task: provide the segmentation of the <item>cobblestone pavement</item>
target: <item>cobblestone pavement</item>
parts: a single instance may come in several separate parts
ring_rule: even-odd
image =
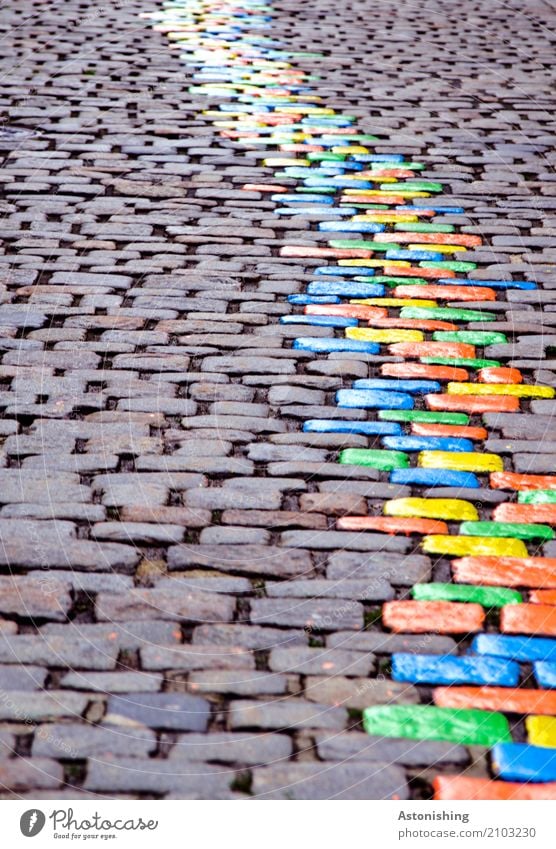
[[[207,1],[198,5],[208,20],[175,25],[177,11],[149,20],[163,5],[135,0],[93,5],[70,0],[25,0],[3,9],[0,148],[2,167],[0,506],[0,784],[3,798],[383,798],[556,797],[550,748],[555,746],[555,611],[556,437],[551,436],[556,337],[555,212],[553,122],[554,7],[548,2],[340,2],[277,0],[271,9]],[[240,23],[244,73],[278,73],[287,94],[336,112],[301,112],[299,134],[279,150],[249,140],[253,92],[223,72],[219,42],[236,39]],[[355,117],[359,137],[349,159],[367,169],[341,211],[325,212],[337,161],[346,168],[342,114]],[[296,144],[308,141],[314,155],[309,213],[292,215],[304,175]],[[448,211],[406,217],[391,204]],[[338,227],[353,199],[351,221],[366,213],[364,227]],[[386,379],[412,378],[394,398]],[[396,201],[390,182],[404,178]],[[374,189],[371,174],[385,164]]]

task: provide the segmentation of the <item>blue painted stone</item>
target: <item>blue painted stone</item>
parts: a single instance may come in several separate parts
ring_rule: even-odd
[[[556,689],[556,662],[538,661],[533,664],[535,677],[540,687],[548,689]]]
[[[284,193],[271,195],[271,200],[274,202],[295,203],[293,204],[302,203],[316,203],[326,205],[333,205],[334,199],[328,195],[302,193],[296,194],[282,194]]]
[[[441,384],[435,381],[430,380],[408,379],[390,379],[373,378],[369,379],[358,379],[354,381],[353,387],[357,389],[376,389],[390,391],[407,392],[414,394],[436,393],[441,391]]]
[[[292,295],[289,295],[287,299],[290,304],[297,305],[324,304],[337,304],[341,302],[340,298],[335,296],[312,296],[305,294],[296,294]]]
[[[438,283],[444,285],[467,285],[475,287],[485,287],[504,290],[510,289],[533,290],[539,288],[535,282],[522,280],[518,281],[484,280],[454,278],[438,279]]]
[[[414,261],[427,260],[442,261],[444,258],[444,254],[432,251],[418,250],[389,250],[385,252],[385,258],[393,260],[405,260]]]
[[[306,178],[308,173],[310,173],[308,167],[302,167],[290,166],[280,170],[276,171],[273,175],[277,178],[282,178],[282,177],[298,179],[303,180]]]
[[[320,127],[320,126],[324,127],[328,126],[333,127],[346,127],[351,125],[352,121],[348,119],[336,118],[329,116],[320,116],[313,118],[303,118],[300,123],[301,127],[311,126]],[[289,125],[290,130],[292,125]]]
[[[322,326],[337,327],[350,327],[358,325],[358,319],[339,316],[313,315],[286,315],[279,318],[281,324],[296,324]]]
[[[355,161],[364,162],[388,162],[399,163],[404,161],[404,155],[400,154],[354,154],[353,157]]]
[[[336,394],[336,401],[338,406],[348,408],[385,409],[413,409],[414,401],[411,395],[405,393],[385,392],[371,390],[341,389]]]
[[[328,281],[327,280],[310,282],[307,288],[308,294],[315,295],[333,295],[352,298],[359,298],[376,297],[384,294],[384,287],[379,284],[366,283],[346,280]]]
[[[438,486],[441,487],[456,487],[477,489],[480,488],[480,482],[473,473],[441,469],[411,468],[405,469],[394,469],[390,474],[390,483],[411,485],[412,484],[430,487]]]
[[[309,187],[314,186],[320,186],[328,188],[342,188],[365,189],[371,189],[373,185],[370,181],[364,180],[350,179],[334,178],[330,179],[323,177],[310,177],[304,180],[304,184]]]
[[[518,686],[520,670],[519,664],[505,659],[472,657],[445,655],[420,655],[401,653],[392,655],[392,680],[423,684],[442,685],[456,685],[460,684],[481,685]]]
[[[428,203],[426,199],[413,199],[413,207],[421,209],[430,209],[438,212],[452,214],[463,214],[465,210],[461,207],[453,206],[444,206],[433,203]],[[411,207],[406,206],[400,208],[407,212],[407,211],[411,211]]]
[[[538,660],[545,660],[556,661],[556,639],[537,637],[499,635],[495,634],[479,634],[472,640],[471,649],[473,653],[505,657],[524,662],[530,662]]]
[[[322,231],[366,233],[377,233],[385,231],[385,224],[374,223],[334,221],[320,223],[318,229]]]
[[[371,435],[401,434],[403,431],[401,425],[397,423],[375,422],[364,422],[337,420],[323,420],[318,419],[306,421],[303,426],[303,432],[332,433],[349,433]]]
[[[523,743],[499,743],[492,748],[492,759],[493,769],[502,780],[524,782],[548,782],[556,780],[556,750],[552,748],[545,748]]]
[[[360,353],[375,354],[379,353],[380,348],[379,344],[364,342],[357,340],[343,339],[321,338],[303,337],[294,340],[293,344],[293,348],[299,350],[311,351],[317,353],[344,352],[355,352]]]
[[[370,277],[375,274],[374,268],[356,267],[330,266],[323,266],[317,267],[314,271],[315,275],[336,276],[345,276],[360,277],[358,276]]]
[[[382,441],[385,448],[410,452],[428,450],[435,450],[455,452],[473,452],[474,446],[470,440],[462,438],[423,436],[395,436],[391,437],[387,437]]]

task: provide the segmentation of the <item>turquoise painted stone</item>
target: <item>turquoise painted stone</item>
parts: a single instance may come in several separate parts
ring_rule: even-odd
[[[480,483],[477,477],[473,473],[441,469],[412,468],[408,469],[397,469],[392,471],[390,477],[390,483],[409,485],[418,485],[430,487],[452,487],[471,488],[476,489],[480,488]]]
[[[509,289],[534,290],[539,287],[536,282],[522,280],[516,281],[488,280],[471,280],[463,281],[457,278],[444,278],[437,281],[441,284],[446,285],[460,285],[464,282],[472,286],[483,286],[489,288],[497,288],[502,290]]]
[[[353,387],[356,389],[371,389],[391,391],[406,392],[413,394],[426,394],[440,392],[442,388],[440,383],[431,380],[405,379],[373,378],[371,379],[359,379],[354,381]]]
[[[379,297],[384,294],[384,286],[371,283],[366,283],[340,279],[338,280],[332,280],[312,281],[307,288],[307,293],[311,295],[331,295],[350,298],[366,298]]]
[[[401,737],[413,739],[444,740],[463,745],[472,745],[491,746],[499,742],[512,740],[507,719],[501,713],[479,710],[453,709],[422,705],[385,705],[366,708],[363,712],[363,726],[368,734],[379,737]]]
[[[556,689],[556,662],[538,661],[533,664],[535,678],[536,678],[539,687],[547,689]]]
[[[314,419],[306,421],[303,426],[303,432],[332,433],[349,433],[369,435],[396,435],[402,433],[401,425],[393,423],[375,422],[362,422],[354,421]]]
[[[383,444],[386,448],[406,451],[411,452],[417,452],[425,450],[439,450],[455,452],[473,452],[473,443],[469,440],[463,438],[416,436],[393,436],[384,438]]]
[[[492,685],[512,687],[517,685],[519,681],[520,668],[518,663],[507,659],[467,656],[402,654],[392,654],[392,680],[421,684],[444,685]]]
[[[337,327],[340,328],[358,326],[358,320],[351,318],[339,316],[313,315],[288,315],[280,317],[280,324],[295,324],[321,326]]]
[[[316,353],[326,353],[342,351],[371,354],[375,354],[379,353],[380,347],[377,343],[364,342],[357,340],[326,338],[309,337],[302,337],[294,340],[293,345],[293,349],[308,351]]]

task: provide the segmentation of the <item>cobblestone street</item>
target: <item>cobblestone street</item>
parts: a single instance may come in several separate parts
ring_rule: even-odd
[[[0,799],[556,799],[556,745],[556,355],[555,6],[547,0],[324,2],[203,0],[162,4],[153,0],[19,0],[0,11],[0,182],[0,561]]]

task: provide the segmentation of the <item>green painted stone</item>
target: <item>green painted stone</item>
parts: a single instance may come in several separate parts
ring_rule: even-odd
[[[389,471],[393,469],[404,468],[409,467],[409,456],[402,452],[377,449],[369,449],[349,448],[341,451],[339,455],[339,463],[346,464],[359,465],[372,467],[381,471]]]
[[[553,529],[549,525],[536,524],[488,521],[465,521],[460,526],[460,534],[472,536],[482,536],[500,538],[504,537],[525,540],[552,540],[556,535]]]
[[[394,231],[403,231],[421,233],[452,233],[455,229],[454,225],[444,224],[434,224],[418,222],[419,223],[403,223],[401,222],[394,225]]]
[[[374,252],[385,252],[385,251],[398,249],[401,247],[397,244],[376,242],[365,240],[341,240],[332,240],[328,243],[330,247],[339,249],[343,248],[348,249],[362,249]]]
[[[372,282],[393,287],[400,285],[407,285],[408,277],[395,277],[378,275],[372,277]],[[411,285],[424,285],[429,282],[423,278],[411,278]],[[359,282],[369,282],[369,277],[355,277],[354,279]]]
[[[442,740],[464,745],[492,746],[499,742],[511,742],[511,735],[508,720],[500,713],[482,710],[445,708],[425,705],[385,705],[366,708],[363,712],[363,727],[368,734],[379,737],[400,737],[412,739]]]
[[[486,608],[501,607],[508,604],[522,603],[522,596],[518,591],[505,588],[476,586],[471,585],[440,583],[415,584],[411,594],[414,599],[422,601],[443,601],[476,603]]]
[[[332,188],[322,187],[297,187],[295,190],[296,193],[317,194],[330,194],[332,195],[336,193],[336,189]]]
[[[419,266],[423,268],[434,268],[452,270],[456,272],[466,272],[477,268],[477,264],[472,262],[456,261],[424,261],[419,263]]]
[[[417,410],[386,410],[378,412],[378,419],[386,421],[413,422],[419,422],[445,424],[464,425],[468,424],[469,420],[469,415],[465,413],[451,412],[440,412]]]
[[[344,161],[348,154],[342,154],[334,153],[327,151],[323,151],[321,152],[314,152],[307,154],[306,158],[310,161]]]
[[[492,331],[435,331],[432,337],[434,341],[447,342],[460,342],[480,346],[484,346],[501,343],[507,343],[508,339],[504,333]]]
[[[425,169],[425,165],[423,163],[413,162],[395,162],[392,167],[401,168],[408,170],[415,170],[419,171]],[[385,163],[376,163],[376,165],[383,165],[385,168],[388,167],[388,163],[384,162]]]
[[[533,490],[531,491],[522,491],[518,492],[518,502],[528,504],[556,504],[556,490]]]
[[[400,313],[400,317],[411,318],[434,319],[453,321],[492,321],[496,319],[496,314],[491,312],[459,308],[447,307],[436,307],[432,308],[414,307],[403,307]]]
[[[351,207],[358,209],[369,209],[379,211],[389,210],[391,208],[385,204],[359,203],[351,202],[350,198],[356,196],[344,196],[340,198],[340,203],[348,205],[351,209]]]
[[[430,357],[424,357],[419,360],[426,364],[437,365],[460,366],[471,369],[480,369],[492,367],[498,367],[501,365],[500,361],[482,359],[460,358]]]
[[[443,184],[437,182],[422,180],[407,180],[409,181],[399,183],[398,188],[413,191],[427,191],[438,192],[443,190]],[[393,183],[385,183],[380,185],[380,190],[392,191]]]

